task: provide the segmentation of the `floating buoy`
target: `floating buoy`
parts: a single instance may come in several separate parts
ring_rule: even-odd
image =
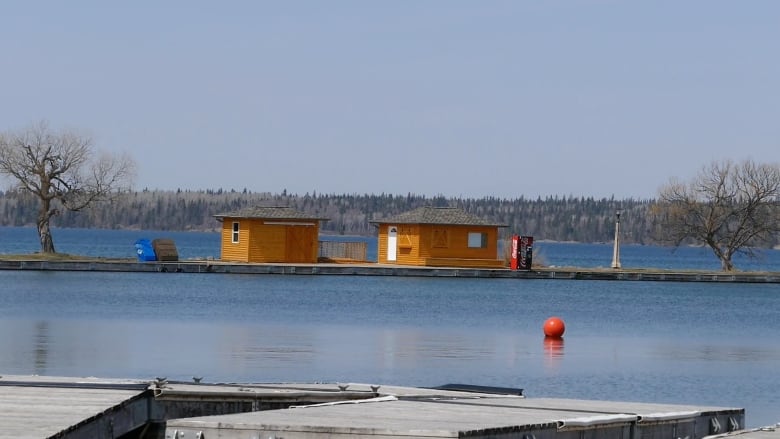
[[[544,322],[543,329],[545,336],[555,338],[561,338],[565,331],[565,326],[564,322],[561,318],[557,317],[550,317]]]

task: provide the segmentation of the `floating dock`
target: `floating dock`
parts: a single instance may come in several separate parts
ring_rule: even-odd
[[[163,438],[167,421],[179,418],[237,413],[286,408],[292,405],[312,404],[372,398],[377,395],[370,391],[341,390],[337,385],[278,385],[210,384],[171,382],[161,378],[151,381],[84,378],[4,375],[0,379],[0,438],[38,439],[43,438],[91,439],[106,438]]]
[[[563,399],[529,398],[522,395],[522,390],[451,385],[438,388],[416,388],[349,383],[317,384],[244,384],[184,382],[169,382],[163,378],[148,381],[55,377],[5,376],[0,379],[0,438],[61,438],[250,439],[295,439],[370,438],[374,439],[455,438],[581,439],[586,438],[679,438],[698,439],[713,435],[741,434],[740,439],[780,439],[780,433],[768,430],[744,430],[745,410],[740,408]]]
[[[307,264],[235,263],[212,260],[199,260],[175,262],[155,262],[83,260],[8,260],[0,258],[0,270],[77,271],[118,272],[203,273],[242,274],[313,275],[429,277],[543,279],[649,281],[763,283],[780,283],[780,272],[707,272],[640,269],[590,269],[568,268],[538,268],[531,270],[443,267],[426,267],[370,263],[327,263]]]
[[[291,439],[332,438],[470,438],[577,439],[587,437],[610,438],[701,438],[714,433],[739,430],[744,413],[737,409],[556,399],[534,399],[493,395],[463,395],[430,394],[414,396],[393,395],[360,401],[299,407],[282,410],[175,420],[168,422],[165,438],[214,437],[228,439],[271,437]]]

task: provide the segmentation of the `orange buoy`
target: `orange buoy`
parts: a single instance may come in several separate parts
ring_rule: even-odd
[[[544,322],[543,329],[545,336],[555,338],[561,338],[565,331],[565,326],[564,322],[561,318],[557,317],[550,317]]]

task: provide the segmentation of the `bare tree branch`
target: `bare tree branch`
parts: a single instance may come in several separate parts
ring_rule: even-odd
[[[653,210],[664,219],[664,238],[678,246],[688,241],[706,244],[720,260],[723,270],[729,271],[734,269],[732,258],[735,253],[743,253],[749,256],[756,256],[755,244],[768,240],[775,234],[780,233],[780,224],[778,220],[780,189],[780,166],[773,164],[758,164],[748,160],[738,164],[729,161],[715,162],[702,168],[699,174],[688,185],[672,180],[660,190],[658,205]]]
[[[37,223],[42,252],[55,252],[49,224],[51,219],[59,213],[58,206],[68,210],[79,211],[128,191],[135,172],[135,164],[129,156],[94,152],[92,138],[70,131],[56,132],[50,129],[47,122],[42,121],[24,130],[0,134],[0,173],[7,174],[16,180],[19,189],[32,193],[40,202]]]

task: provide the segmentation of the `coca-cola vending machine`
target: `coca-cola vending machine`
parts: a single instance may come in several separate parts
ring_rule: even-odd
[[[532,267],[532,260],[533,238],[532,236],[526,236],[512,235],[512,247],[510,265],[511,270],[530,270]]]

